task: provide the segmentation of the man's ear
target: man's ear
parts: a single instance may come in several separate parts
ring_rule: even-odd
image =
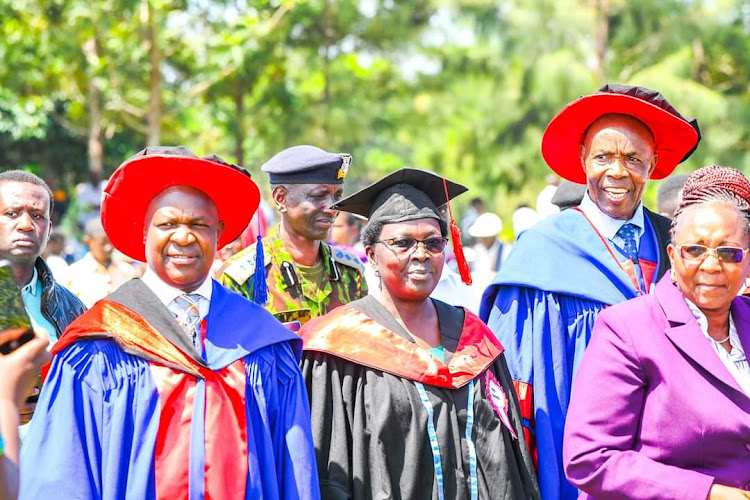
[[[278,210],[283,213],[286,209],[287,200],[288,196],[288,190],[286,186],[282,185],[278,185],[273,188],[272,193],[272,199]]]
[[[219,240],[225,229],[225,222],[221,221],[220,220],[217,226],[217,241]]]
[[[580,164],[581,168],[585,171],[585,165],[586,149],[584,144],[581,144],[580,153]]]
[[[658,156],[655,152],[652,158],[651,163],[648,174],[649,179],[654,170],[657,164],[658,160]]]

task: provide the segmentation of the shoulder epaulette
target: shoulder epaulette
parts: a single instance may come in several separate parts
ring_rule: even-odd
[[[352,252],[343,249],[338,247],[330,247],[331,253],[333,260],[341,264],[357,269],[360,273],[364,273],[364,264],[357,255]]]
[[[253,244],[231,258],[226,263],[223,272],[239,285],[244,285],[247,280],[254,275],[255,270],[256,248],[256,244]],[[271,264],[271,257],[269,253],[264,252],[264,266],[266,267]]]

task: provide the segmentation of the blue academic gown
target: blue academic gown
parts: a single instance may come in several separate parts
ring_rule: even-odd
[[[318,499],[319,491],[306,390],[298,365],[301,354],[301,340],[281,325],[267,311],[213,282],[212,301],[201,331],[205,338],[203,353],[190,352],[190,341],[155,295],[139,280],[132,280],[73,323],[60,341],[63,347],[55,354],[22,452],[21,499],[154,499],[169,498]]]
[[[540,490],[544,499],[576,499],[579,492],[566,480],[562,466],[562,440],[573,377],[590,338],[596,316],[603,308],[638,296],[638,291],[630,276],[623,271],[618,263],[627,259],[615,246],[608,242],[617,259],[612,256],[598,234],[578,210],[568,210],[541,222],[521,235],[509,257],[484,294],[479,317],[486,322],[504,346],[508,367],[516,385],[523,415],[525,407],[529,409],[524,422],[527,429],[527,440],[536,445]],[[655,263],[658,277],[664,272],[667,221],[644,209],[644,231],[639,244],[639,258]],[[658,218],[659,232],[654,230],[654,218]]]

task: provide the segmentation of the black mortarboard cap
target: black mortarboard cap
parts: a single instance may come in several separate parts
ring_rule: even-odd
[[[352,161],[351,155],[344,153],[331,153],[310,145],[298,145],[286,149],[276,154],[261,167],[262,171],[269,174],[271,184],[342,184],[346,176]]]
[[[412,168],[403,168],[388,175],[359,191],[339,201],[332,208],[349,212],[368,218],[370,222],[394,223],[425,218],[443,220],[437,207],[445,204],[449,200],[467,191],[465,186],[449,181],[430,171]],[[446,200],[446,187],[448,196]]]

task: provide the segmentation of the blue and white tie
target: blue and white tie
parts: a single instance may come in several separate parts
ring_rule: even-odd
[[[636,245],[635,230],[635,226],[630,223],[624,223],[617,232],[617,235],[623,240],[624,244],[623,252],[624,252],[628,259],[632,261],[635,275],[639,287],[642,292],[646,290],[643,274],[639,263],[638,254],[638,250]]]
[[[635,236],[635,226],[630,223],[624,223],[617,232],[617,234],[624,242],[624,247],[623,249],[625,254],[634,264],[638,264],[638,253]]]

